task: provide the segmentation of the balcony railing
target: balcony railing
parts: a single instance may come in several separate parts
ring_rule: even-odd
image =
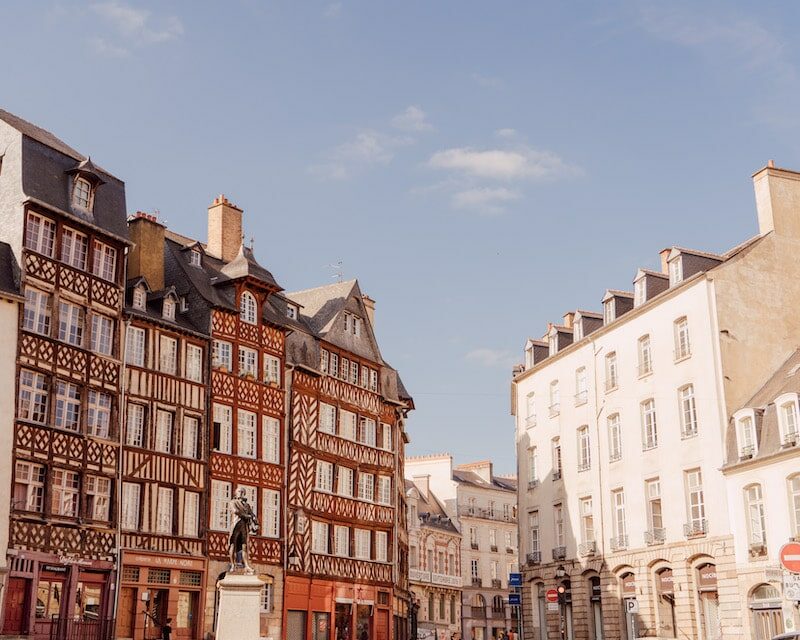
[[[490,548],[491,552],[497,552],[498,550],[498,549],[497,545],[490,545]]]
[[[552,556],[553,560],[562,560],[566,558],[566,546],[557,546],[552,549]]]
[[[650,374],[653,371],[651,363],[644,363],[637,365],[637,371],[638,377],[643,377]]]
[[[621,451],[615,451],[617,452],[612,451],[609,456],[609,462],[614,462],[618,461],[622,458],[622,454]]]
[[[687,358],[691,355],[691,350],[689,346],[685,346],[687,347],[676,349],[673,351],[674,361],[678,361]]]
[[[651,546],[665,543],[666,535],[666,528],[653,528],[644,532],[644,540],[646,545]]]
[[[471,582],[471,586],[476,587],[482,587],[482,579],[479,577],[472,577]]]
[[[574,395],[574,402],[575,406],[579,406],[585,404],[588,398],[588,391],[580,391]]]
[[[492,588],[498,589],[502,588],[502,583],[500,579],[493,579],[492,578],[491,583]]]
[[[556,470],[552,472],[552,477],[553,481],[560,480],[562,476],[562,472],[560,470]]]
[[[797,432],[793,432],[785,435],[782,441],[782,446],[788,448],[797,445],[798,441],[800,437]]]
[[[751,543],[749,546],[749,556],[752,558],[759,558],[767,556],[767,546],[763,543]]]
[[[578,551],[579,555],[583,557],[592,556],[596,554],[597,550],[597,546],[595,541],[589,541],[578,545]]]
[[[685,429],[681,429],[681,438],[684,439],[692,438],[698,434],[698,430],[696,424]]]
[[[755,447],[756,446],[752,445],[741,447],[739,454],[739,460],[746,460],[750,459],[754,456],[755,452]]]
[[[620,536],[612,537],[610,540],[610,547],[612,551],[617,551],[624,550],[628,548],[628,535],[622,535]]]
[[[438,585],[460,588],[463,583],[463,579],[459,576],[437,573],[431,573],[430,583]]]
[[[560,403],[554,403],[548,407],[549,411],[549,417],[554,417],[559,415],[560,413]]]
[[[471,542],[471,546],[470,544],[472,550],[479,550],[479,544],[476,542]]]
[[[517,522],[517,518],[515,514],[511,513],[506,513],[501,510],[493,510],[470,506],[460,506],[458,510],[459,515],[462,516],[478,518],[504,522],[515,523]]]
[[[535,551],[526,554],[526,565],[532,566],[541,564],[541,551]]]
[[[536,426],[537,422],[537,418],[536,415],[530,415],[525,418],[525,423],[527,427],[532,427]]]
[[[577,472],[584,472],[590,470],[591,466],[590,462],[582,462],[577,465]]]
[[[506,553],[509,554],[513,554],[515,553],[515,549],[511,547],[507,546],[506,549]]]
[[[538,479],[528,480],[528,489],[531,490],[535,489],[539,485],[539,481]]]
[[[431,582],[431,572],[418,569],[409,569],[409,578],[411,581],[428,583]]]
[[[703,536],[707,534],[707,523],[706,519],[696,519],[684,524],[684,534],[687,538]]]

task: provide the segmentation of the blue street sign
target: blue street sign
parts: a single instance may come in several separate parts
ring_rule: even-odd
[[[517,593],[509,593],[508,604],[511,606],[521,606],[521,594]]]
[[[522,573],[510,573],[508,583],[509,587],[522,587]]]

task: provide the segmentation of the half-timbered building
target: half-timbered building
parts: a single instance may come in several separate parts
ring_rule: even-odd
[[[400,575],[401,555],[407,552],[407,537],[400,535],[405,523],[402,457],[405,443],[404,420],[413,404],[396,371],[382,359],[373,330],[374,302],[362,295],[356,280],[288,294],[287,314],[298,319],[303,327],[288,336],[287,355],[290,376],[291,420],[288,498],[288,557],[285,599],[285,637],[291,640],[310,638],[317,640],[390,640],[404,630],[408,603],[407,578]],[[392,624],[393,617],[404,622]]]
[[[177,639],[192,640],[202,637],[206,581],[205,513],[207,500],[207,396],[209,333],[198,330],[188,319],[189,308],[185,295],[178,295],[174,285],[166,285],[164,268],[165,228],[153,215],[138,213],[129,220],[130,237],[134,244],[129,254],[126,299],[123,438],[121,445],[120,536],[122,562],[116,630],[118,638],[140,640],[152,637],[169,617]]]
[[[115,577],[117,475],[119,446],[120,344],[124,276],[123,259],[127,241],[124,184],[48,132],[0,110],[0,238],[9,244],[18,264],[25,303],[18,330],[16,405],[13,450],[13,490],[10,508],[9,572],[4,593],[3,634],[34,637],[106,637],[112,615]]]
[[[270,272],[257,262],[251,249],[242,244],[242,210],[220,195],[208,209],[208,240],[205,244],[167,231],[165,246],[166,283],[187,306],[185,318],[199,331],[211,334],[209,433],[209,470],[208,503],[205,518],[208,564],[204,627],[209,631],[213,628],[216,606],[216,581],[229,569],[228,542],[231,526],[229,502],[239,486],[244,488],[260,523],[259,531],[250,541],[250,562],[265,584],[261,612],[261,635],[279,637],[281,629],[283,577],[284,441],[285,390],[284,383],[284,344],[290,318],[276,309],[281,289]]]

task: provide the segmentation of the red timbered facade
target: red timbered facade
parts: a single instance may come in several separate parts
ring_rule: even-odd
[[[127,244],[124,208],[124,185],[48,133],[0,111],[0,138],[13,145],[7,156],[8,181],[18,175],[22,183],[6,190],[1,231],[18,258],[24,305],[18,336],[16,406],[8,573],[2,634],[38,638],[96,638],[110,637],[116,562],[116,515],[121,366],[120,342],[123,298],[123,258]]]
[[[295,331],[289,338],[288,358],[291,374],[291,416],[288,505],[288,557],[285,600],[285,636],[290,640],[338,640],[363,639],[388,640],[401,635],[405,625],[392,619],[404,617],[408,592],[398,571],[400,554],[407,551],[402,510],[402,453],[405,441],[403,422],[412,402],[395,372],[381,358],[371,328],[371,314],[354,281],[287,295],[296,308],[288,312],[303,323],[304,331]]]

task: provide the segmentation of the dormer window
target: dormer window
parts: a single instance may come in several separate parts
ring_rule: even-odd
[[[794,393],[788,393],[780,396],[775,400],[781,441],[782,446],[792,446],[798,442],[798,394]]]
[[[192,266],[201,267],[201,253],[198,249],[194,249],[190,251],[189,258],[190,263]]]
[[[584,338],[583,323],[581,319],[577,319],[573,327],[573,341],[576,342]]]
[[[91,206],[92,186],[89,181],[81,177],[76,177],[74,181],[72,200],[72,205],[75,207],[84,211],[91,211]]]
[[[548,337],[548,341],[549,355],[552,356],[556,354],[558,350],[558,341],[556,333],[551,333]]]
[[[240,319],[246,323],[255,325],[257,322],[257,304],[254,296],[249,292],[245,292],[241,294],[240,303]]]
[[[604,303],[603,307],[604,313],[604,324],[607,325],[615,320],[615,311],[614,302],[613,298]]]
[[[140,285],[134,288],[133,295],[132,303],[134,308],[140,310],[145,310],[146,306],[146,289]]]
[[[287,308],[287,316],[291,319],[296,320],[298,317],[298,307],[294,305],[288,303]]]
[[[642,277],[634,283],[634,306],[637,307],[646,302],[646,278]]]
[[[175,320],[175,300],[171,297],[165,297],[163,301],[162,315],[164,319],[171,320]]]
[[[734,416],[738,448],[739,460],[745,460],[751,458],[758,452],[758,442],[755,418],[755,411],[746,409],[739,412]]]
[[[361,318],[353,314],[349,313],[344,313],[344,328],[346,333],[351,333],[357,337],[360,337],[361,333],[362,326],[362,322]]]
[[[676,256],[678,257],[672,259],[668,264],[669,272],[670,286],[673,286],[681,282],[683,278],[682,263],[681,256]]]

